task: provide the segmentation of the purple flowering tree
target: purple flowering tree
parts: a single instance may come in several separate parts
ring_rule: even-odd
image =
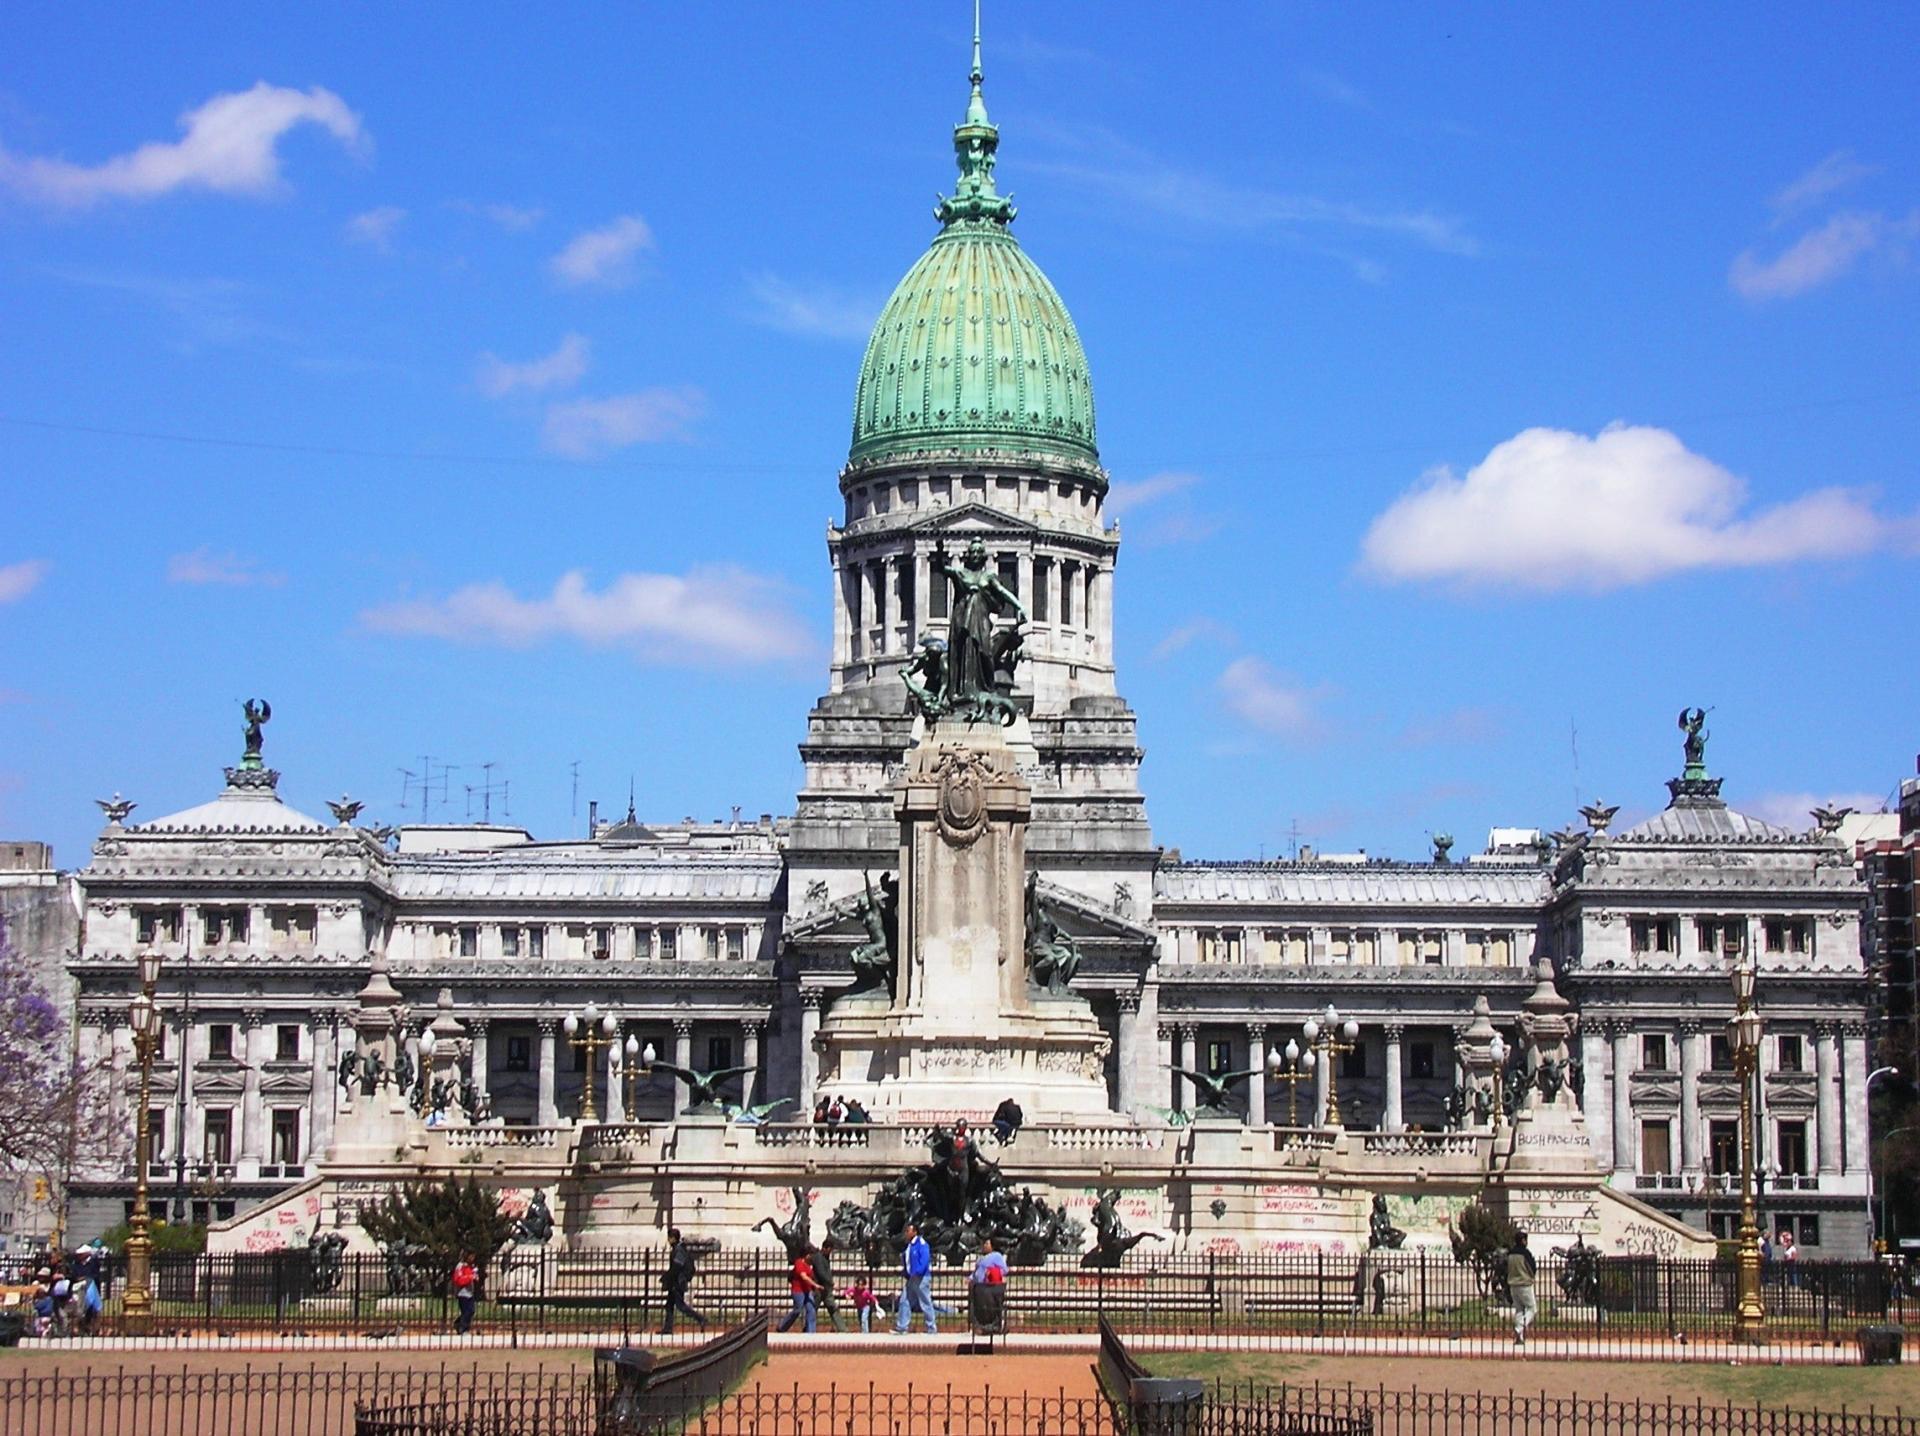
[[[0,1174],[46,1178],[51,1186],[60,1187],[73,1161],[77,1135],[85,1124],[99,1119],[93,1130],[105,1135],[104,1091],[74,1059],[65,1019],[7,940],[4,923],[0,923]]]

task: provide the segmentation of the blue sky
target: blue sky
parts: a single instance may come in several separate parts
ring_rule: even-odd
[[[483,761],[512,783],[512,816],[546,837],[576,831],[590,796],[662,819],[790,809],[806,710],[825,680],[826,550],[865,324],[929,239],[965,97],[967,10],[954,5],[234,8],[13,4],[0,32],[0,836],[48,838],[75,865],[100,824],[91,800],[121,789],[150,818],[206,798],[238,751],[240,697],[272,699],[268,753],[302,808],[349,790],[388,820],[422,754],[460,765],[434,818],[464,816]],[[1416,857],[1442,828],[1474,851],[1492,824],[1559,826],[1596,796],[1645,813],[1679,763],[1678,708],[1712,706],[1710,763],[1748,809],[1795,819],[1813,797],[1874,804],[1912,769],[1920,383],[1920,11],[1910,7],[1200,7],[988,3],[986,85],[1022,240],[1067,299],[1086,344],[1124,538],[1116,601],[1122,689],[1139,711],[1155,833],[1192,856],[1276,856],[1293,842]]]

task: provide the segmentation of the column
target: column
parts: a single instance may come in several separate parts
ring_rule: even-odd
[[[613,1033],[613,1038],[601,1052],[600,1060],[603,1070],[595,1079],[605,1096],[599,1107],[607,1123],[620,1123],[627,1120],[624,1104],[624,1084],[621,1079],[621,1065],[624,1060],[622,1049],[624,1027]]]
[[[1701,1121],[1698,1094],[1702,1044],[1706,1041],[1698,1018],[1684,1018],[1679,1022],[1681,1171],[1690,1177],[1703,1171]]]
[[[836,548],[833,552],[834,602],[832,620],[833,664],[837,676],[838,669],[850,659],[852,651],[846,589],[846,575],[841,563],[840,551]]]
[[[691,1044],[692,1020],[687,1018],[678,1018],[673,1020],[675,1064],[684,1069],[691,1069]],[[675,1096],[675,1114],[683,1112],[690,1102],[690,1088],[684,1079],[676,1076],[674,1080]]]
[[[1177,1059],[1176,1032],[1173,1024],[1159,1023],[1156,1027],[1156,1071],[1164,1076]],[[1176,1106],[1178,1102],[1178,1090],[1185,1084],[1179,1079],[1174,1079],[1172,1092],[1168,1094],[1164,1083],[1162,1087],[1163,1095],[1170,1095]]]
[[[1264,1126],[1266,1122],[1265,1102],[1266,1092],[1266,1044],[1264,1023],[1249,1023],[1247,1028],[1248,1036],[1248,1057],[1246,1065],[1254,1070],[1248,1088],[1248,1119],[1251,1126]]]
[[[1867,1030],[1864,1022],[1850,1021],[1842,1025],[1842,1074],[1852,1074],[1842,1103],[1843,1135],[1844,1171],[1848,1174],[1867,1172],[1869,1160],[1867,1146],[1868,1131],[1865,1080],[1870,1068],[1867,1056]]]
[[[1139,1046],[1139,1014],[1141,998],[1138,991],[1123,991],[1116,995],[1117,1021],[1116,1039],[1118,1050],[1117,1070],[1118,1080],[1117,1107],[1122,1114],[1132,1114],[1139,1100],[1136,1068],[1140,1059]]]
[[[801,995],[800,1074],[799,1106],[802,1114],[797,1120],[806,1121],[811,1112],[819,1083],[819,1059],[818,1040],[822,1013],[821,994],[803,991]]]
[[[1382,1127],[1384,1131],[1395,1132],[1404,1131],[1403,1101],[1402,1046],[1405,1028],[1401,1023],[1388,1023],[1383,1028],[1385,1055],[1385,1089]]]
[[[884,653],[892,650],[889,639],[893,615],[890,599],[886,559],[880,559],[870,564],[869,571],[873,605],[873,629],[879,633],[875,653]]]
[[[1197,1070],[1196,1048],[1197,1044],[1197,1023],[1179,1023],[1178,1030],[1180,1049],[1179,1066],[1190,1071]],[[1196,1091],[1191,1079],[1181,1077],[1177,1081],[1178,1109],[1185,1111],[1193,1110],[1196,1103]]]
[[[490,1019],[483,1017],[469,1018],[466,1024],[472,1044],[470,1057],[471,1079],[477,1096],[484,1098],[489,1092],[490,1047],[489,1043]]]
[[[309,1163],[317,1161],[331,1145],[334,1108],[340,1092],[338,1084],[338,1059],[335,1049],[334,1019],[331,1013],[313,1013],[306,1022],[310,1045],[311,1086],[304,1158]]]
[[[1331,1059],[1323,1049],[1316,1053],[1316,1060],[1313,1071],[1313,1121],[1315,1126],[1326,1126],[1328,1111],[1328,1082]]]
[[[748,1019],[742,1022],[742,1049],[741,1065],[751,1068],[742,1081],[742,1106],[755,1106],[755,1095],[760,1083],[760,1063],[761,1041],[765,1023],[758,1019]]]
[[[1029,548],[1016,555],[1016,565],[1018,589],[1018,597],[1031,614],[1034,608],[1034,583],[1035,565],[1033,551]]]
[[[238,1157],[240,1161],[257,1164],[262,1160],[264,1149],[260,1070],[262,1059],[261,1040],[264,1035],[264,1013],[250,1008],[241,1014],[243,1085]]]
[[[915,574],[916,608],[915,622],[917,631],[914,635],[916,647],[919,634],[934,632],[933,586],[936,581],[943,585],[947,582],[943,576],[936,580],[932,572],[929,553],[921,545],[916,545],[912,560]]]
[[[1837,1082],[1839,1025],[1832,1021],[1822,1021],[1815,1024],[1816,1065],[1818,1173],[1823,1177],[1839,1175],[1842,1170],[1842,1144],[1840,1091]]]
[[[559,1120],[556,1099],[556,1037],[559,1026],[558,1018],[540,1018],[537,1025],[539,1035],[537,1121],[540,1126],[556,1126]]]
[[[1631,1099],[1632,1047],[1633,1035],[1630,1023],[1621,1017],[1610,1020],[1606,1030],[1612,1042],[1613,1054],[1612,1086],[1613,1166],[1616,1173],[1628,1173],[1635,1169]]]
[[[267,908],[260,903],[248,906],[248,936],[247,947],[249,951],[258,952],[266,950],[271,940],[271,928],[267,920]],[[187,914],[188,920],[197,923],[198,919],[197,909],[189,909]]]

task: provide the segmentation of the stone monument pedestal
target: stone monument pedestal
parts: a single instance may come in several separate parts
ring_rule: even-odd
[[[900,829],[898,972],[892,999],[882,989],[845,996],[824,1016],[821,1031],[820,1092],[860,1099],[878,1119],[911,1121],[987,1116],[1005,1096],[1019,1101],[1028,1121],[1111,1115],[1105,1068],[1110,1043],[1084,998],[1034,989],[1028,976],[1025,838],[1032,797],[1002,729],[948,718],[931,725],[909,756],[893,798]]]

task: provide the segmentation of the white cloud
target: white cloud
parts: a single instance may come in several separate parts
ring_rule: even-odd
[[[1165,471],[1138,480],[1115,481],[1111,484],[1103,506],[1106,513],[1116,517],[1132,510],[1186,490],[1200,482],[1200,476],[1191,472]]]
[[[1056,147],[1062,159],[1023,157],[1023,168],[1050,174],[1125,203],[1132,213],[1152,211],[1185,225],[1244,232],[1276,230],[1296,232],[1339,230],[1396,236],[1443,253],[1465,256],[1478,254],[1480,246],[1459,218],[1427,209],[1380,207],[1308,194],[1230,183],[1201,170],[1183,168],[1159,158],[1120,135],[1095,128],[1069,130],[1055,128],[1041,135]]]
[[[1769,201],[1770,206],[1782,216],[1820,201],[1874,173],[1874,167],[1858,162],[1851,152],[1843,149],[1830,154],[1775,194]]]
[[[197,585],[254,586],[279,586],[285,582],[285,574],[263,569],[258,560],[242,557],[231,551],[217,552],[204,546],[191,552],[173,555],[168,561],[166,575],[169,582]]]
[[[1456,746],[1483,743],[1498,737],[1504,732],[1504,726],[1494,709],[1476,706],[1463,706],[1447,711],[1421,716],[1410,721],[1400,730],[1397,742],[1403,747]]]
[[[0,603],[13,602],[25,596],[39,584],[51,567],[49,561],[36,559],[0,566]]]
[[[541,207],[518,207],[502,203],[482,205],[482,213],[503,229],[516,232],[525,231],[538,224],[545,214]]]
[[[1226,707],[1250,726],[1273,735],[1293,740],[1318,738],[1324,727],[1316,709],[1330,691],[1323,685],[1310,688],[1297,684],[1257,657],[1242,657],[1229,664],[1216,682]]]
[[[1858,792],[1821,794],[1809,792],[1787,793],[1776,792],[1762,795],[1752,800],[1743,800],[1736,806],[1753,816],[1795,830],[1806,830],[1814,826],[1811,814],[1814,807],[1851,808],[1855,813],[1871,814],[1883,812],[1886,802],[1885,795]]]
[[[249,90],[218,95],[180,117],[183,135],[179,141],[148,143],[131,152],[90,167],[50,158],[18,158],[0,151],[0,181],[53,203],[81,206],[106,198],[148,199],[180,189],[199,188],[225,194],[258,196],[274,193],[281,185],[278,141],[300,124],[318,124],[348,148],[363,148],[367,139],[360,119],[334,92],[318,87],[302,91],[259,83]]]
[[[1534,427],[1501,444],[1462,478],[1446,467],[1435,469],[1373,521],[1362,542],[1362,565],[1387,580],[1453,580],[1466,585],[1544,590],[1615,588],[1693,569],[1755,566],[1863,553],[1895,540],[1911,523],[1884,519],[1855,491],[1830,487],[1743,516],[1746,484],[1660,428],[1614,425],[1593,436]]]
[[[748,277],[748,290],[753,303],[752,318],[763,325],[786,332],[832,338],[863,340],[867,338],[884,303],[884,297],[850,293],[823,286],[800,286],[767,272]]]
[[[1920,235],[1920,208],[1903,217],[1896,220],[1875,212],[1848,212],[1835,215],[1771,259],[1761,259],[1750,249],[1735,258],[1729,272],[1729,284],[1744,297],[1756,301],[1791,297],[1840,278],[1866,256],[1879,253],[1898,262]]]
[[[698,388],[684,386],[646,390],[597,398],[585,398],[549,405],[542,433],[547,449],[572,458],[592,458],[633,444],[687,438],[687,425],[705,411],[705,397]]]
[[[590,361],[590,341],[580,333],[567,333],[553,352],[543,357],[522,363],[511,363],[485,351],[479,357],[476,381],[483,394],[496,398],[523,391],[535,393],[572,387],[587,373]]]
[[[1155,661],[1164,660],[1203,640],[1232,645],[1238,641],[1232,630],[1212,619],[1203,617],[1193,620],[1170,631],[1150,650],[1149,657]]]
[[[602,227],[579,234],[549,261],[549,267],[556,277],[567,285],[620,287],[633,281],[636,257],[655,248],[653,234],[645,220],[635,214],[619,217]]]
[[[384,252],[390,250],[393,235],[406,217],[407,211],[399,206],[382,206],[357,214],[349,219],[344,227],[346,236],[352,242],[364,244]]]
[[[729,567],[696,568],[684,576],[638,573],[623,574],[597,593],[578,570],[564,574],[546,597],[522,598],[497,581],[466,586],[439,600],[399,602],[362,613],[362,623],[375,632],[522,648],[564,636],[592,646],[626,648],[642,661],[692,664],[781,661],[810,655],[813,643],[786,605],[784,591],[771,580]]]

